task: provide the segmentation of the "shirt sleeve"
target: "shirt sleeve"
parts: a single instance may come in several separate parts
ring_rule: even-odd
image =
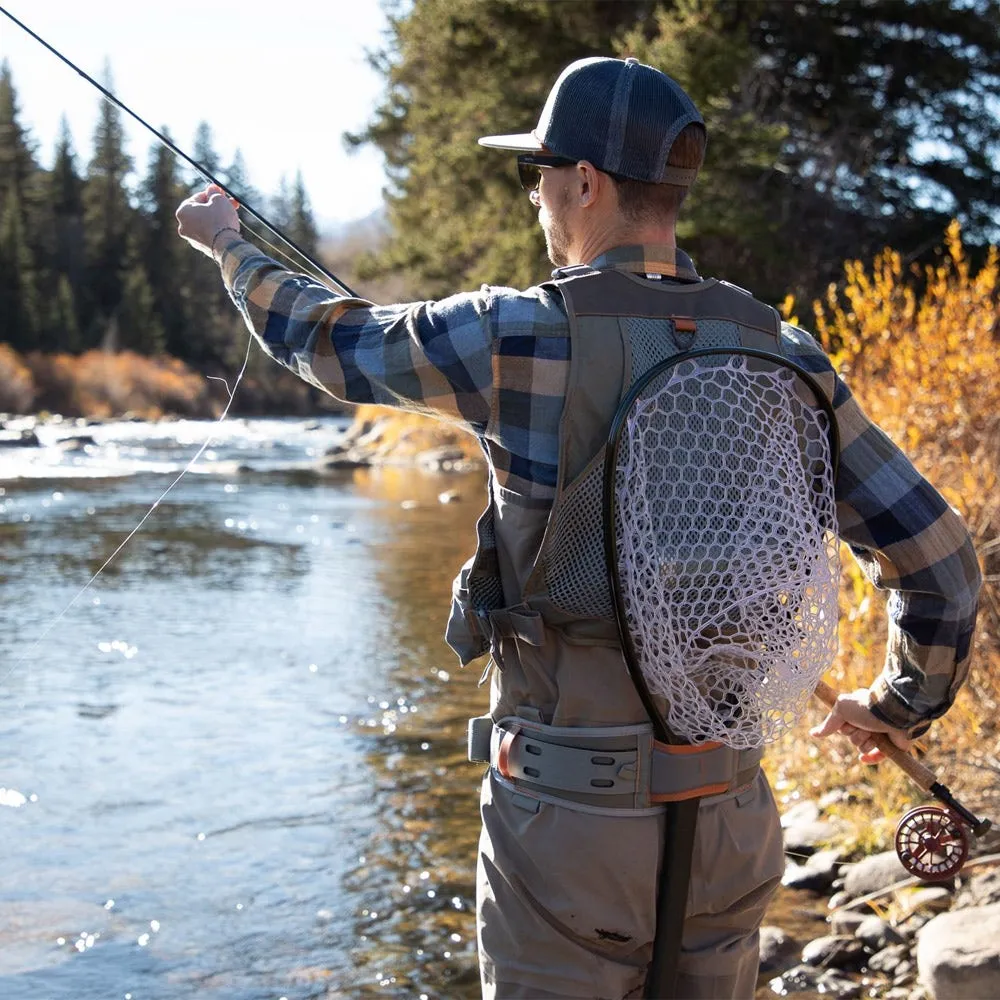
[[[265,352],[305,380],[345,402],[379,404],[443,417],[482,436],[489,422],[492,387],[492,357],[494,349],[488,292],[460,294],[443,300],[379,307],[365,300],[338,295],[319,282],[286,269],[235,233],[227,240],[220,240],[215,249],[228,292]]]
[[[982,576],[971,538],[962,519],[921,475],[888,436],[867,417],[818,344],[807,333],[785,324],[782,330],[790,358],[817,375],[832,399],[839,429],[841,452],[836,485],[839,532],[873,586],[888,593],[887,610],[889,625],[884,668],[871,686],[873,711],[882,721],[917,734],[947,711],[968,675]]]

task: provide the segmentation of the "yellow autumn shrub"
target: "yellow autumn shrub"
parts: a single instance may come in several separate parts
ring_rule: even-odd
[[[887,248],[869,266],[859,260],[845,263],[845,280],[813,305],[816,333],[867,414],[905,451],[918,469],[967,520],[986,575],[971,678],[951,712],[928,734],[929,764],[960,768],[945,781],[956,791],[973,788],[983,803],[993,801],[998,743],[996,718],[1000,704],[1000,393],[998,281],[1000,260],[994,247],[976,272],[970,264],[957,223],[950,225],[935,264],[917,269],[906,267],[899,253]],[[866,835],[881,843],[891,831],[890,818],[914,798],[914,789],[889,767],[873,769],[854,764],[850,747],[831,745],[818,752],[808,739],[785,745],[773,768],[780,794],[809,794],[854,779],[862,789],[859,818],[871,819],[873,805],[884,820],[867,825]],[[845,553],[839,660],[830,680],[843,690],[867,685],[883,666],[885,634],[884,596],[876,594],[853,560]],[[786,301],[783,311],[790,319],[794,303]]]

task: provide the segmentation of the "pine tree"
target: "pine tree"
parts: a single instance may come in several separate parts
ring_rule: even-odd
[[[74,292],[69,277],[65,274],[60,274],[57,280],[56,292],[47,322],[47,334],[45,340],[39,344],[39,348],[44,351],[76,352],[80,350],[82,342]]]
[[[319,251],[319,234],[301,170],[298,170],[289,200],[289,215],[286,233],[304,252],[315,259]]]
[[[86,285],[89,293],[88,325],[98,340],[103,336],[102,326],[117,312],[123,294],[122,277],[125,266],[133,212],[130,206],[125,182],[132,169],[132,161],[126,152],[120,112],[113,104],[102,100],[94,136],[94,148],[83,190]],[[105,86],[111,89],[110,70],[106,70]]]
[[[5,341],[18,350],[31,350],[37,347],[37,336],[40,326],[40,300],[37,277],[32,251],[26,241],[20,200],[15,186],[9,191],[0,218],[0,341]]]
[[[137,239],[133,238],[129,242],[121,276],[121,299],[109,329],[114,329],[114,341],[104,346],[117,350],[129,350],[143,354],[151,355],[164,353],[166,340],[163,324],[152,285],[145,267]]]
[[[214,141],[212,131],[208,123],[203,121],[197,127],[193,143],[192,158],[204,168],[206,172],[216,177],[220,177],[221,165],[221,160],[214,147]],[[197,189],[202,187],[207,181],[199,174],[194,174],[191,181],[191,187]]]
[[[78,172],[75,153],[67,120],[63,117],[57,142],[53,167],[46,177],[46,203],[51,213],[52,239],[53,246],[51,260],[53,272],[68,279],[74,302],[79,298],[84,274],[83,203],[83,181]]]
[[[140,257],[152,294],[155,307],[162,326],[166,349],[171,353],[181,355],[184,351],[188,322],[182,297],[178,295],[178,286],[188,252],[177,236],[175,213],[177,206],[188,193],[181,180],[175,156],[167,147],[157,144],[151,147],[148,172],[139,189],[139,206],[142,213],[142,224],[139,241]],[[162,132],[169,138],[165,127]]]
[[[9,65],[6,59],[0,66],[0,209],[8,192],[13,189],[23,198],[29,180],[37,171],[34,142],[27,131],[19,122],[20,110]]]

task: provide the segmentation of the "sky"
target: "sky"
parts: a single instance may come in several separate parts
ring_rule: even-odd
[[[155,127],[167,131],[179,147],[190,154],[197,123],[208,121],[223,164],[241,149],[251,183],[266,194],[275,192],[283,176],[291,181],[300,169],[318,222],[325,230],[368,215],[379,207],[385,179],[381,154],[372,148],[347,152],[342,133],[363,128],[383,93],[383,81],[365,62],[365,52],[380,47],[387,22],[377,0],[339,0],[292,4],[247,0],[0,0],[0,5],[102,84],[105,65],[110,62],[115,96]],[[39,162],[50,167],[62,115],[68,119],[81,170],[90,157],[101,93],[7,18],[0,14],[0,58],[8,61],[20,107],[20,121],[37,141]],[[155,138],[122,112],[130,154],[139,173],[144,174]]]

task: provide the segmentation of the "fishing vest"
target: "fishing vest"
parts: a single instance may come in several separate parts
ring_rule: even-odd
[[[560,292],[568,315],[571,344],[570,368],[561,425],[556,495],[551,506],[518,505],[517,498],[498,497],[491,482],[490,502],[478,525],[479,547],[456,580],[446,639],[464,663],[488,651],[505,629],[512,635],[520,614],[537,613],[546,626],[559,630],[567,641],[580,645],[619,645],[619,637],[605,562],[601,507],[605,449],[612,420],[627,390],[654,365],[683,352],[711,348],[742,347],[782,355],[778,312],[735,286],[713,279],[684,282],[666,280],[655,282],[621,271],[583,267],[564,269],[564,277],[546,284]]]
[[[759,747],[737,751],[715,741],[699,748],[671,747],[653,740],[648,713],[626,669],[605,555],[603,501],[606,450],[612,422],[628,390],[653,367],[682,353],[706,349],[742,348],[782,356],[779,314],[741,289],[718,280],[652,281],[629,273],[585,267],[566,269],[546,287],[557,289],[565,304],[571,341],[570,368],[559,432],[558,479],[552,505],[512,495],[490,479],[490,501],[478,524],[479,548],[456,579],[446,639],[464,663],[488,651],[492,654],[483,677],[491,676],[491,714],[469,721],[469,760],[490,763],[499,776],[535,804],[548,799],[588,811],[660,809],[664,802],[730,791],[753,779],[762,752]],[[654,698],[661,717],[667,714],[666,699]]]

